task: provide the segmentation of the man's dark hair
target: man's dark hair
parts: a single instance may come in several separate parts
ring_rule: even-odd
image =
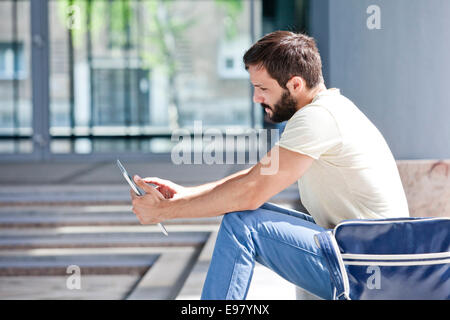
[[[255,43],[245,54],[243,58],[246,70],[251,65],[262,66],[267,70],[268,74],[278,82],[281,87],[287,90],[286,83],[294,76],[299,76],[304,79],[308,88],[313,88],[317,85],[323,82],[321,58],[314,39],[304,34],[299,34],[287,31],[276,31],[266,35]]]

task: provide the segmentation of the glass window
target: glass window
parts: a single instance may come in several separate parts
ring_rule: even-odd
[[[152,0],[106,1],[57,0],[49,2],[50,46],[50,131],[52,138],[51,149],[52,153],[83,153],[135,151],[144,152],[170,152],[173,145],[169,137],[176,128],[193,128],[194,121],[201,120],[203,128],[214,127],[224,131],[231,128],[242,132],[252,125],[251,92],[247,73],[242,64],[242,55],[251,44],[250,27],[250,1],[240,0],[213,0],[209,1],[187,0],[162,1]]]
[[[6,42],[0,43],[0,79],[3,80],[21,79],[25,78],[24,61],[23,47],[23,43],[15,42]]]
[[[30,6],[29,1],[10,1],[6,0],[0,2],[0,154],[32,153],[33,147],[31,138],[32,132],[31,84],[30,73],[30,62],[31,57],[30,38]]]

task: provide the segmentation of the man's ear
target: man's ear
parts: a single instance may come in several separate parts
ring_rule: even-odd
[[[298,76],[294,76],[287,82],[286,86],[292,95],[296,95],[304,90],[305,86],[305,82],[302,78]]]

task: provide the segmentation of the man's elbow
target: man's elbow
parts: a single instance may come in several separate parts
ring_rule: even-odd
[[[266,200],[262,198],[261,192],[258,192],[257,188],[253,186],[249,186],[248,191],[247,193],[246,191],[244,202],[245,210],[255,210],[262,206]]]
[[[239,205],[240,210],[238,211],[243,211],[254,210],[258,209],[263,203],[259,203],[258,201],[252,201],[252,200],[248,198],[244,198],[246,199],[243,199],[240,206]]]
[[[261,207],[264,203],[264,201],[253,201],[249,203],[247,211],[248,210],[255,210]]]

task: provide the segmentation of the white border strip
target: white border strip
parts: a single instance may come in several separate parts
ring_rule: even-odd
[[[344,221],[338,224],[337,226],[341,225],[357,223],[370,224],[375,224],[373,223],[379,224],[383,224],[397,222],[419,222],[423,221],[444,220],[450,220],[450,218],[448,217],[438,217],[420,218],[418,219],[413,217],[409,217],[413,219],[404,218],[400,218],[396,219],[394,218],[390,220],[386,220],[382,219],[381,221],[377,221],[377,219],[371,220],[365,220],[361,219],[361,220],[356,219],[349,221]]]
[[[391,262],[383,261],[344,261],[345,266],[346,265],[350,265],[371,266],[402,266],[423,265],[430,265],[445,264],[450,263],[450,259],[445,259],[443,260],[419,261],[395,261]]]
[[[412,222],[410,223],[426,221],[443,220],[450,220],[450,218],[444,217],[429,217],[431,218],[413,219],[409,219],[401,218],[390,220],[376,221],[378,220],[357,220],[357,219],[349,221],[344,221],[336,225],[334,229],[333,230],[333,235],[337,234],[336,233],[336,231],[340,226],[352,224],[358,225],[356,224],[384,224],[401,223]]]
[[[333,235],[336,234],[336,229],[337,229],[341,226],[342,226],[350,224],[382,224],[404,222],[419,222],[424,221],[445,220],[450,220],[450,218],[444,217],[431,217],[429,218],[415,219],[397,218],[399,219],[385,220],[380,221],[374,220],[362,220],[364,219],[359,220],[357,219],[349,221],[341,221],[343,222],[337,224],[335,228],[333,230]]]
[[[340,253],[339,247],[334,236],[330,236],[331,242],[337,258],[339,266],[342,276],[344,289],[344,293],[343,293],[349,300],[350,288],[349,281],[344,262],[342,259],[342,255]]]
[[[367,260],[411,260],[416,259],[420,260],[429,259],[433,259],[450,258],[450,252],[440,252],[438,253],[414,254],[400,254],[392,255],[388,254],[386,255],[380,254],[382,255],[362,254],[342,254],[343,259]]]

